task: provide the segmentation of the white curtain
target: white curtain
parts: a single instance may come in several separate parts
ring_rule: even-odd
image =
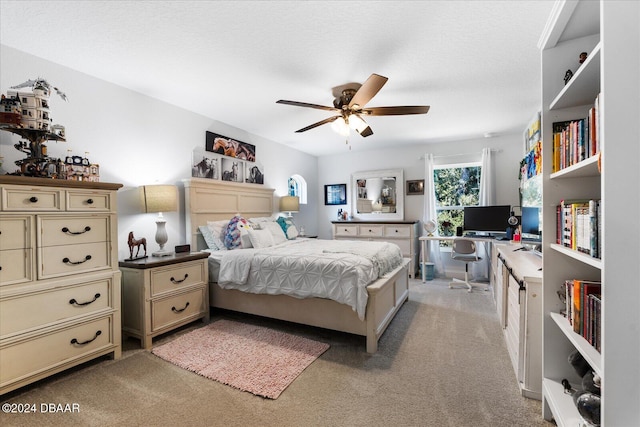
[[[496,200],[495,193],[495,185],[492,151],[489,147],[482,150],[482,160],[479,199],[479,205],[484,206],[494,205]],[[478,255],[483,258],[483,262],[474,263],[470,265],[473,276],[476,280],[483,278],[488,279],[489,277],[490,254],[489,250],[490,243],[477,243]]]
[[[434,161],[433,154],[425,154],[425,175],[424,211],[423,223],[430,220],[437,222],[436,202],[436,198],[434,176]],[[423,255],[430,257],[428,261],[434,263],[434,271],[436,276],[444,276],[444,268],[440,251],[439,241],[435,240],[427,240],[426,243],[427,253]],[[438,232],[436,229],[435,236]]]

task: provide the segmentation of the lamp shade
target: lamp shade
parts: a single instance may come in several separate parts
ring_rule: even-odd
[[[280,202],[279,206],[281,212],[299,212],[299,196],[284,196],[280,198]]]
[[[142,208],[144,213],[161,212],[171,212],[177,210],[178,195],[177,194],[177,187],[173,185],[150,185],[146,186],[142,186],[140,191]]]

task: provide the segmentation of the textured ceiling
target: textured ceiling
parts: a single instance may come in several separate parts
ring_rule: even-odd
[[[390,80],[366,106],[431,105],[428,115],[366,118],[375,135],[365,138],[353,133],[349,139],[353,150],[478,138],[487,133],[498,134],[520,132],[539,107],[540,67],[537,43],[554,3],[550,1],[144,1],[24,1],[0,0],[1,43],[52,61],[314,155],[337,153],[346,151],[345,139],[326,125],[298,134],[293,131],[331,116],[332,112],[275,104],[278,98],[332,106],[334,87],[353,82],[363,83],[371,73],[383,74]]]

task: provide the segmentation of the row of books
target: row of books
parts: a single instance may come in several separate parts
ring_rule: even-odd
[[[594,106],[589,109],[587,117],[575,120],[557,122],[553,123],[553,162],[552,167],[554,173],[579,162],[597,154],[600,150],[599,125],[599,101],[600,95],[597,95]]]
[[[591,256],[595,258],[600,258],[601,250],[601,201],[593,199],[589,200],[562,200],[560,204],[556,206],[556,219],[557,223],[556,232],[556,243]]]
[[[587,340],[599,353],[601,350],[601,307],[602,303],[601,288],[601,282],[584,280],[573,279],[565,281],[566,311],[566,316],[575,333],[577,333]]]

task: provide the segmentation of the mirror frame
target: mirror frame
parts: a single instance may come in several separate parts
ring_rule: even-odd
[[[404,221],[404,200],[405,188],[403,169],[386,169],[384,170],[361,171],[355,172],[351,175],[351,203],[352,216],[355,220],[384,221]],[[357,180],[362,179],[381,178],[384,177],[394,177],[396,182],[396,213],[357,213]]]

